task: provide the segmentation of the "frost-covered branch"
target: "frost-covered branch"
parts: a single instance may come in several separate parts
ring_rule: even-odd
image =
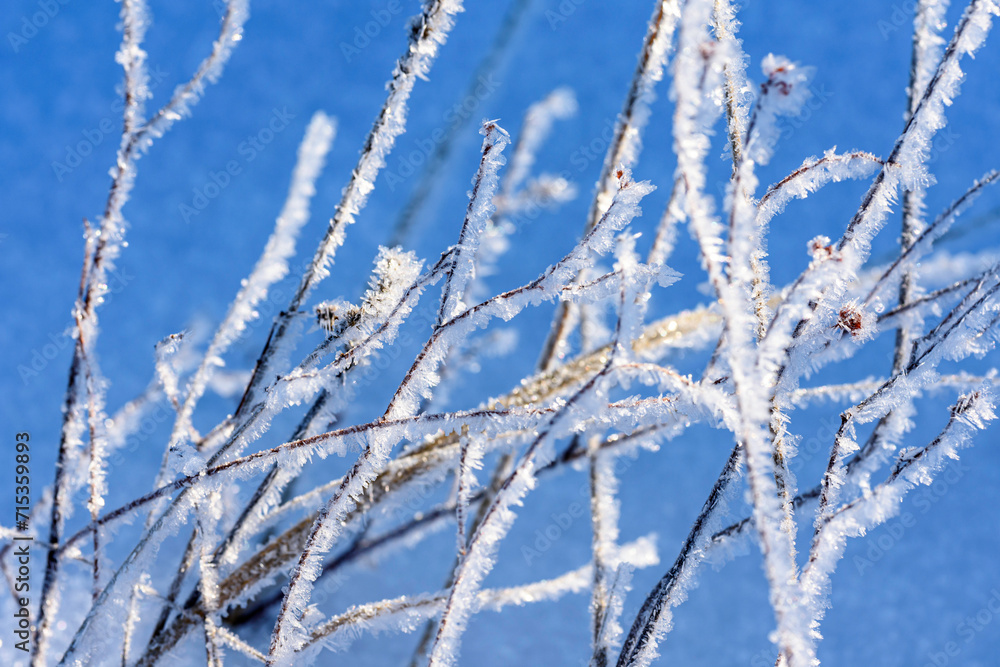
[[[985,239],[970,256],[940,250],[957,218],[1000,177],[988,171],[934,219],[925,219],[925,193],[934,181],[929,148],[963,82],[964,59],[978,51],[1000,10],[996,0],[971,0],[945,45],[946,0],[920,0],[916,6],[904,126],[887,153],[829,148],[762,190],[761,169],[781,150],[782,117],[803,118],[810,70],[780,55],[767,55],[755,95],[735,4],[725,0],[656,0],[621,113],[610,134],[582,235],[561,257],[521,244],[519,228],[544,210],[564,240],[566,220],[552,212],[576,193],[568,174],[539,171],[553,161],[541,151],[556,122],[589,104],[560,87],[528,109],[515,140],[488,119],[469,198],[444,216],[454,237],[428,252],[379,247],[373,266],[354,282],[323,282],[350,226],[379,192],[374,185],[405,125],[416,81],[427,76],[462,8],[460,0],[424,0],[386,86],[388,91],[336,208],[287,305],[274,319],[256,359],[247,369],[221,370],[276,283],[287,276],[334,133],[333,121],[320,111],[309,124],[274,231],[211,339],[195,325],[179,334],[155,331],[154,380],[140,396],[112,412],[98,353],[98,307],[108,294],[107,276],[124,245],[125,215],[140,156],[202,96],[243,36],[246,0],[228,0],[211,54],[151,117],[143,38],[149,20],[143,0],[121,0],[122,43],[116,58],[125,70],[123,132],[105,211],[94,225],[85,222],[84,257],[73,315],[73,343],[54,485],[31,511],[29,524],[47,515],[49,531],[0,528],[0,562],[12,596],[19,594],[10,554],[29,535],[46,558],[38,599],[33,666],[60,664],[154,665],[193,656],[213,667],[231,660],[277,666],[310,665],[329,649],[355,661],[358,637],[416,631],[412,665],[458,665],[461,647],[476,641],[473,615],[581,592],[561,603],[588,605],[587,638],[565,660],[621,667],[651,666],[669,632],[689,627],[682,604],[712,564],[746,552],[744,540],[759,545],[779,667],[817,666],[821,627],[845,543],[891,517],[908,491],[932,481],[944,462],[995,419],[992,395],[999,380],[989,355],[1000,338],[1000,266]],[[634,477],[624,456],[655,467],[666,444],[679,451],[696,441],[725,444],[706,453],[721,467],[668,566],[639,605],[630,592],[633,569],[658,563],[652,537],[621,545],[636,526]],[[504,562],[516,519],[532,519],[538,488],[560,475],[577,475],[585,502],[575,503],[590,528],[588,565],[551,577]],[[863,179],[868,189],[834,240],[815,233],[800,264],[780,237],[786,207],[838,182]],[[652,158],[668,170],[666,204],[644,239],[634,225],[655,185],[633,179],[645,128],[662,121],[672,137]],[[436,145],[401,219],[415,224],[430,185],[452,185],[445,160],[466,133],[464,118]],[[822,413],[838,424],[822,474],[797,464],[797,444]],[[126,453],[164,452],[142,495],[124,495],[118,483]],[[407,588],[370,591],[354,571],[403,556]],[[512,0],[480,69],[495,70],[530,2]],[[869,255],[900,197],[900,244],[884,261]],[[672,83],[669,116],[656,120],[655,88],[666,75]],[[535,306],[556,304],[547,340],[538,342]],[[945,425],[934,440],[912,442],[937,409]],[[808,553],[797,555],[798,528],[815,507]],[[870,363],[893,335],[893,367],[873,370]],[[728,517],[729,500],[744,491],[748,514]],[[510,264],[540,267],[515,280],[498,274]],[[686,250],[687,280],[664,264]],[[492,572],[526,585],[487,589]],[[803,208],[790,211],[798,227],[815,218]],[[228,408],[200,400],[213,389]],[[677,240],[683,222],[696,246]],[[552,549],[580,548],[575,535]],[[490,377],[466,381],[481,365]],[[702,441],[705,426],[723,435]],[[65,591],[84,591],[62,606]]]

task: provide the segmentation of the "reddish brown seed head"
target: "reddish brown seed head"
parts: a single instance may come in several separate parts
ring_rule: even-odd
[[[857,335],[863,327],[863,320],[861,312],[852,306],[845,306],[840,310],[838,318],[837,327],[852,335]]]

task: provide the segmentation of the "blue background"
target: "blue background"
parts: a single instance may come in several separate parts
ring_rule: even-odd
[[[384,84],[406,43],[406,22],[419,3],[407,0],[359,53],[348,59],[343,49],[387,2],[253,1],[245,35],[218,84],[209,87],[203,100],[138,162],[138,183],[124,213],[132,226],[118,270],[122,286],[101,310],[100,357],[111,411],[142,390],[152,377],[153,344],[197,321],[217,322],[262,248],[285,196],[297,146],[314,110],[335,115],[339,128],[300,246],[308,255],[333,211],[384,96]],[[4,276],[0,348],[0,417],[6,443],[16,431],[29,430],[36,444],[34,488],[50,483],[71,348],[65,336],[82,258],[82,218],[101,215],[118,140],[117,3],[69,0],[24,43],[10,43],[46,4],[35,0],[7,0],[0,12],[0,204],[0,275]],[[539,158],[538,169],[568,173],[581,190],[575,201],[519,230],[490,287],[497,291],[530,280],[577,240],[601,162],[579,159],[621,108],[653,3],[535,0],[495,76],[498,88],[473,111],[409,242],[423,258],[433,258],[457,236],[480,141],[476,124],[493,117],[515,134],[525,109],[557,86],[572,86],[581,104],[578,115],[559,123]],[[959,478],[925,504],[906,502],[916,521],[870,570],[855,566],[888,527],[851,543],[838,571],[819,656],[828,664],[924,665],[951,640],[959,643],[962,653],[947,664],[989,665],[1000,649],[1000,617],[966,643],[955,626],[984,607],[1000,585],[1000,456],[992,430],[963,455]],[[760,175],[766,185],[831,146],[887,154],[903,123],[912,19],[909,3],[856,0],[828,3],[753,0],[743,4],[741,35],[755,81],[762,57],[773,51],[816,68],[809,113],[790,121],[774,161]],[[638,573],[623,619],[628,625],[646,593],[670,562],[729,451],[731,440],[720,432],[695,428],[654,455],[644,452],[622,481],[623,541],[657,531],[663,565]],[[768,664],[771,617],[757,548],[718,571],[702,570],[702,584],[676,612],[676,627],[662,647],[664,665]],[[462,664],[583,664],[589,651],[587,597],[570,596],[560,601],[476,616],[464,643]],[[973,61],[963,62],[968,78],[953,107],[931,166],[939,182],[927,196],[932,215],[997,162],[1000,52],[995,34]],[[441,126],[494,37],[508,2],[469,2],[431,74],[412,94],[408,129],[388,161],[389,170]],[[558,574],[589,560],[589,525],[581,520],[544,556],[527,567],[518,551],[574,499],[585,476],[570,472],[540,486],[506,542],[490,585],[513,584]],[[218,15],[208,0],[152,1],[153,22],[146,40],[150,69],[164,74],[147,108],[158,108],[201,61],[217,31]],[[789,209],[771,226],[770,259],[776,285],[784,283],[806,266],[805,241],[821,233],[835,238],[856,207],[865,184],[841,184]],[[356,298],[416,178],[389,189],[384,173],[318,296]],[[378,571],[357,571],[330,611],[361,600],[436,589],[451,561],[451,529],[425,547],[440,571],[418,575],[412,552],[396,554]],[[647,238],[665,203],[672,171],[669,82],[662,83],[635,176],[659,184],[637,225]],[[490,363],[462,386],[476,400],[505,392],[532,368],[552,310],[540,307],[518,318],[519,347],[512,357]],[[702,275],[690,240],[685,232],[671,264],[686,276],[681,284],[657,299],[657,314],[703,302]],[[999,197],[988,193],[945,247],[952,253],[995,247]],[[123,475],[113,476],[109,507],[147,489],[161,455],[162,439],[151,438]],[[842,382],[888,371],[889,336],[853,363],[830,370],[822,379]],[[186,222],[179,210],[231,159],[243,170],[199,215]],[[361,664],[400,664],[410,656],[412,636],[360,641]],[[293,119],[251,162],[237,148],[267,124],[276,108]],[[797,412],[795,427],[804,440],[823,433],[823,422],[842,408]],[[228,358],[234,369],[250,366],[267,328],[261,327]],[[393,379],[388,377],[357,405],[355,419],[384,407]],[[919,436],[941,426],[943,399],[926,401],[914,432]],[[62,175],[53,167],[83,141],[94,147],[79,166]],[[874,249],[882,259],[895,248],[895,218]],[[232,410],[232,403],[212,397],[204,404],[210,417]],[[800,472],[803,488],[819,475],[820,455]],[[694,368],[702,359],[677,360]],[[948,12],[953,26],[961,7]]]

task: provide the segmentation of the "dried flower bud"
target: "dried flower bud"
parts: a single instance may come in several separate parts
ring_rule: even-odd
[[[828,237],[821,235],[812,239],[808,244],[808,249],[814,261],[820,261],[832,258],[835,254],[835,250]]]
[[[859,308],[856,301],[851,301],[844,305],[840,310],[835,328],[845,333],[850,334],[853,338],[861,340],[868,339],[874,336],[876,319],[874,314]]]
[[[343,300],[332,300],[318,304],[315,308],[317,323],[332,336],[337,337],[343,334],[346,329],[356,324],[360,318],[361,312],[359,308]]]

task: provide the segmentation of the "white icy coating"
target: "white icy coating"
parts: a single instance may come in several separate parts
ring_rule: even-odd
[[[949,0],[920,0],[917,5],[914,21],[913,87],[909,92],[912,103],[909,113],[914,111],[922,95],[935,74],[946,40],[941,34],[946,25],[945,15],[950,4]]]
[[[457,547],[460,556],[465,555],[467,542],[466,533],[466,526],[471,492],[478,484],[475,471],[482,469],[483,447],[478,437],[470,436],[466,428],[460,438],[460,453],[459,466],[456,472],[457,482],[456,499]]]
[[[729,153],[735,164],[740,159],[747,129],[749,111],[754,92],[746,74],[748,58],[742,49],[742,41],[736,37],[741,24],[736,17],[736,6],[727,0],[718,0],[714,7],[712,21],[714,36],[731,55],[725,66],[725,96],[727,121],[730,144]]]
[[[611,653],[620,643],[623,629],[619,621],[624,608],[624,600],[631,587],[632,569],[626,562],[617,567],[611,579],[607,604],[597,639],[595,651],[611,657]],[[591,665],[601,664],[592,659]]]
[[[974,182],[967,191],[929,224],[919,235],[912,239],[910,244],[897,260],[883,272],[865,297],[865,302],[869,303],[883,295],[887,287],[897,285],[902,271],[913,267],[933,249],[933,244],[949,231],[957,218],[962,215],[981,193],[984,187],[1000,181],[1000,172],[993,170],[985,174]],[[932,272],[939,279],[943,276],[943,270]],[[961,271],[961,276],[968,276],[968,269]]]
[[[174,360],[184,343],[185,333],[170,334],[155,345],[155,368],[158,379],[163,392],[176,409],[180,406],[179,374],[177,366]]]
[[[583,414],[595,414],[609,391],[617,362],[622,363],[621,356],[630,357],[627,351],[636,332],[636,316],[644,312],[642,305],[649,285],[658,279],[673,279],[673,275],[646,274],[644,279],[630,280],[638,273],[633,236],[625,233],[618,242],[616,273],[621,274],[619,316],[611,353],[603,368],[559,407],[554,416],[543,426],[537,429],[538,435],[526,449],[514,470],[499,489],[455,569],[454,580],[429,657],[429,666],[456,664],[463,634],[474,608],[477,591],[495,564],[500,543],[509,531],[516,517],[513,508],[522,504],[524,498],[537,484],[536,471],[553,457],[552,440],[566,433],[567,428],[576,430],[573,420]],[[612,549],[618,533],[613,527],[617,513],[614,501],[607,498],[614,490],[607,486],[597,491],[599,505],[610,522],[596,539],[598,560]],[[619,191],[609,210],[582,243],[586,243],[611,217],[622,193],[633,186],[627,171],[619,176]],[[634,217],[640,191],[627,211],[627,218]],[[611,639],[617,639],[612,628]]]
[[[408,596],[350,608],[337,617],[329,619],[317,628],[323,637],[315,641],[331,651],[345,651],[365,633],[377,635],[385,633],[412,632],[421,626],[422,622],[440,615],[447,598],[447,591],[437,593],[419,596]],[[474,602],[476,611],[500,612],[507,606],[556,600],[568,594],[584,592],[590,586],[593,576],[593,564],[588,564],[554,578],[501,589],[487,589],[479,591]],[[620,552],[622,568],[643,569],[659,564],[654,536],[645,536],[622,546]]]
[[[123,0],[120,13],[123,38],[115,59],[124,68],[123,107],[124,128],[115,166],[110,171],[113,182],[104,211],[96,230],[87,225],[87,250],[84,279],[75,312],[77,348],[74,353],[80,375],[71,381],[77,384],[76,390],[67,393],[67,413],[60,444],[63,468],[68,474],[57,480],[53,526],[58,532],[73,510],[68,498],[72,491],[66,487],[81,468],[77,454],[87,412],[92,422],[103,419],[103,381],[97,368],[95,351],[99,331],[96,310],[108,293],[107,276],[123,247],[127,226],[122,210],[132,191],[136,176],[136,161],[156,137],[161,136],[200,96],[206,79],[210,82],[216,79],[240,34],[246,15],[246,0],[231,0],[230,13],[211,55],[185,87],[179,88],[173,99],[149,120],[144,120],[144,103],[150,96],[145,52],[142,43],[150,21],[145,0]],[[51,630],[51,620],[58,613],[58,592],[48,587],[49,581],[42,584],[44,617],[38,628],[35,659],[44,663]],[[89,476],[93,490],[90,501],[92,512],[101,504],[100,492],[103,488],[101,460],[106,453],[106,443],[100,426],[91,427],[93,456]],[[91,388],[89,412],[80,405],[85,402],[83,383]]]
[[[948,0],[921,0],[917,3],[914,19],[913,46],[911,62],[910,85],[907,90],[909,98],[909,105],[906,115],[907,119],[914,112],[934,75],[941,57],[945,41],[941,34],[946,26],[946,14],[949,4]],[[907,192],[908,201],[904,213],[905,218],[902,238],[904,246],[909,244],[923,229],[923,215],[925,207],[925,187],[919,186]]]
[[[126,70],[126,131],[106,216],[87,230],[83,288],[75,309],[76,365],[62,435],[62,475],[48,501],[55,506],[53,559],[62,566],[42,604],[41,663],[70,641],[63,665],[152,658],[159,648],[145,643],[170,584],[180,545],[190,537],[190,568],[178,572],[176,610],[194,590],[196,611],[165,616],[166,653],[203,641],[209,665],[221,665],[227,651],[271,665],[311,664],[324,647],[344,650],[365,632],[408,632],[440,617],[429,655],[431,665],[458,665],[465,630],[473,614],[589,591],[593,614],[591,664],[621,663],[649,666],[707,559],[717,562],[753,535],[763,552],[779,665],[813,667],[836,566],[847,542],[894,516],[908,490],[932,482],[943,463],[993,420],[997,372],[977,360],[995,348],[1000,320],[1000,261],[990,252],[951,257],[935,248],[957,218],[1000,174],[990,171],[926,226],[921,192],[934,181],[926,165],[932,141],[962,80],[962,59],[980,47],[998,10],[996,0],[972,0],[946,49],[941,38],[946,2],[919,1],[914,29],[913,94],[903,129],[889,155],[828,149],[758,195],[758,170],[778,149],[779,117],[801,111],[810,71],[778,55],[763,59],[763,87],[754,101],[733,5],[723,0],[658,1],[594,204],[597,213],[579,244],[532,280],[496,295],[481,280],[513,244],[512,233],[536,208],[561,203],[573,193],[564,175],[532,174],[544,136],[576,106],[569,92],[560,89],[531,109],[502,179],[506,132],[487,120],[481,159],[458,244],[428,263],[401,249],[380,249],[365,294],[357,300],[353,284],[314,307],[306,301],[368,196],[405,119],[410,92],[448,33],[460,3],[427,0],[389,85],[389,95],[332,222],[287,312],[279,316],[253,379],[234,372],[218,384],[245,398],[237,412],[203,428],[195,403],[220,376],[223,353],[241,336],[274,283],[285,276],[334,132],[331,119],[319,112],[310,124],[275,231],[199,364],[188,363],[194,340],[166,339],[156,350],[156,383],[109,420],[96,355],[97,307],[106,294],[105,276],[119,250],[137,157],[201,95],[241,36],[246,3],[228,3],[219,42],[194,78],[148,125],[143,119],[148,89],[141,40],[148,21],[143,2],[124,1],[121,61]],[[735,448],[667,575],[648,594],[634,622],[622,614],[640,602],[629,591],[632,568],[657,562],[650,540],[619,547],[620,492],[631,480],[613,465],[621,457],[655,449],[695,424],[721,430]],[[590,472],[593,564],[550,579],[504,589],[484,588],[529,493],[556,469]],[[550,301],[568,304],[567,330],[580,329],[580,356],[555,360],[504,395],[459,397],[465,410],[450,409],[445,381],[490,355],[517,348],[502,323]],[[341,567],[375,566],[389,554],[413,553],[452,520],[458,521],[453,586],[438,592],[329,609],[325,594],[345,580]],[[796,262],[807,267],[788,284],[771,286],[767,263],[768,224],[794,199],[805,199],[830,183],[872,178],[869,190],[840,239],[816,236]],[[673,191],[646,264],[637,257],[633,223],[653,186],[630,175],[674,37],[678,41],[673,69]],[[179,413],[167,446],[172,456],[150,493],[109,511],[104,505],[113,458],[155,409],[171,412]],[[684,221],[698,244],[713,303],[650,323],[645,304],[680,276],[663,265]],[[837,431],[822,475],[806,479],[800,495],[787,466],[801,437],[796,407],[831,408]],[[838,375],[838,384],[798,385],[899,330],[906,340],[892,367]],[[269,644],[224,624],[230,610],[265,598],[287,582]],[[890,218],[900,193],[906,193],[912,237],[887,266],[868,266],[871,242]],[[945,428],[928,443],[914,427],[929,395],[938,406],[959,392]],[[376,374],[399,383],[380,418],[359,421]],[[675,369],[671,350],[717,345],[700,376]],[[744,469],[752,515],[723,523]],[[494,497],[485,493],[486,465],[500,456],[514,455]],[[299,489],[315,460],[351,453],[355,460],[337,462]],[[715,143],[730,145],[723,170],[706,165]],[[90,512],[63,534],[75,497]],[[134,542],[107,545],[122,527],[135,522]],[[811,523],[812,540],[797,560],[795,538]],[[435,284],[443,289],[439,308],[418,301]],[[483,497],[485,514],[469,537],[471,508]],[[909,298],[897,297],[904,275],[920,280]],[[318,322],[300,351],[298,335],[313,314]],[[271,426],[298,423],[290,437]],[[0,528],[0,538],[11,544],[16,532]]]
[[[89,432],[89,444],[88,448],[89,460],[87,465],[89,492],[89,498],[87,504],[92,519],[96,519],[105,504],[104,498],[108,490],[106,461],[108,454],[106,428],[107,416],[105,412],[105,396],[108,384],[101,374],[93,357],[87,357],[86,361],[87,367],[85,371],[87,387],[86,386],[87,413]],[[98,540],[95,536],[95,546]],[[100,578],[99,571],[96,576]]]
[[[320,110],[314,114],[298,151],[298,156],[287,198],[270,237],[252,272],[242,282],[240,290],[219,327],[205,354],[205,358],[188,387],[182,420],[189,420],[194,407],[214,374],[214,369],[225,365],[221,357],[232,343],[241,336],[250,322],[258,317],[256,306],[266,299],[269,289],[288,274],[290,260],[294,255],[298,234],[309,218],[311,200],[315,193],[315,183],[321,171],[335,135],[335,122]]]
[[[397,334],[399,327],[411,311],[424,288],[440,276],[432,272],[420,275],[422,264],[413,253],[381,247],[369,286],[358,308],[350,307],[350,315],[334,340],[346,351],[325,367],[316,368],[309,358],[271,387],[266,397],[264,415],[273,415],[290,406],[298,405],[309,400],[325,388],[333,388],[335,382],[353,365],[364,362],[366,357],[390,344]]]
[[[392,78],[388,86],[389,94],[371,132],[334,216],[309,268],[306,272],[294,301],[294,307],[298,308],[315,284],[329,275],[328,267],[337,248],[343,245],[347,226],[353,224],[375,187],[375,181],[398,137],[405,131],[407,116],[407,104],[417,79],[426,79],[434,60],[454,25],[455,15],[463,11],[463,0],[435,0],[426,3],[423,12],[414,19],[414,28],[408,50],[395,67]]]
[[[762,239],[763,226],[753,201],[758,182],[755,167],[769,163],[780,134],[776,122],[779,116],[797,114],[810,95],[807,84],[811,74],[811,68],[805,68],[784,58],[770,54],[763,59],[762,70],[766,78],[749,123],[748,133],[736,171],[727,191],[726,209],[729,213],[729,280],[737,289],[749,291],[755,300],[754,308],[757,316],[757,335],[762,337],[769,314],[766,304],[769,283]]]
[[[152,137],[161,136],[174,122],[191,114],[191,109],[200,99],[204,92],[206,85],[218,80],[235,47],[240,43],[243,37],[243,27],[249,17],[249,0],[226,0],[221,32],[213,44],[211,52],[200,64],[194,75],[188,82],[177,87],[170,100],[161,111],[150,119],[147,132]]]
[[[529,284],[502,294],[462,313],[437,330],[397,391],[385,415],[387,419],[412,414],[419,402],[438,381],[437,368],[446,357],[449,350],[475,329],[485,327],[494,317],[509,320],[527,306],[569,296],[564,289],[576,274],[596,258],[612,249],[614,235],[640,213],[639,201],[655,188],[647,182],[632,182],[630,173],[622,172],[619,189],[609,210],[571,252]],[[677,277],[664,276],[665,285]]]
[[[809,612],[817,625],[825,614],[830,588],[830,576],[842,556],[848,537],[864,536],[869,530],[898,514],[903,495],[917,485],[929,485],[948,459],[957,459],[959,449],[969,444],[972,432],[985,428],[987,424],[996,418],[994,401],[984,387],[960,398],[952,409],[952,417],[944,429],[936,438],[925,445],[902,452],[889,478],[858,500],[847,504],[830,516],[816,536],[809,563],[804,568],[801,575],[803,595],[807,596]]]
[[[219,604],[218,577],[217,567],[213,557],[214,548],[219,538],[217,530],[224,506],[220,493],[216,491],[210,494],[196,509],[196,520],[197,524],[196,545],[200,572],[199,589],[207,612],[204,622],[204,627],[207,652],[209,656],[210,664],[221,664],[222,656],[217,630],[221,623],[221,617],[218,612]]]
[[[438,326],[452,319],[464,309],[463,297],[468,286],[475,277],[475,267],[480,243],[488,222],[495,210],[493,202],[499,183],[498,171],[507,162],[502,153],[510,141],[508,133],[492,121],[487,121],[480,132],[484,137],[480,167],[473,181],[473,189],[458,243],[451,249],[450,268],[446,277],[438,320]]]
[[[577,112],[577,102],[572,90],[568,88],[557,88],[544,99],[532,105],[526,113],[507,172],[503,179],[503,192],[512,194],[518,191],[528,178],[542,143],[548,136],[555,121],[568,118]]]
[[[655,87],[663,77],[663,73],[672,48],[674,35],[680,16],[680,2],[676,0],[658,0],[655,5],[625,105],[617,120],[614,138],[611,142],[606,153],[594,198],[588,218],[588,228],[594,225],[610,206],[616,190],[616,170],[621,166],[630,169],[635,168],[642,146],[642,135],[650,116],[650,106],[655,99]]]
[[[557,295],[557,290],[568,282],[590,256],[610,249],[611,236],[639,214],[638,203],[652,188],[647,183],[633,183],[629,174],[623,174],[619,191],[612,208],[569,255],[525,288],[501,295],[507,298],[492,300],[461,318],[456,317],[438,329],[398,390],[383,419],[392,420],[412,414],[423,391],[437,382],[436,367],[422,367],[429,358],[435,366],[447,353],[447,346],[471,330],[498,315],[507,319],[526,306]],[[296,567],[272,638],[271,660],[286,660],[306,643],[306,630],[296,616],[307,607],[312,584],[318,574],[322,556],[330,547],[339,532],[339,523],[353,504],[353,500],[385,465],[393,446],[404,437],[402,433],[392,435],[391,432],[370,434],[363,448],[364,453],[320,512],[312,530],[306,551]],[[272,400],[278,405],[294,402],[298,396],[285,394]],[[512,517],[508,510],[499,509],[498,514],[504,519]],[[487,539],[488,543],[496,545],[497,539]],[[433,342],[442,340],[443,344],[434,347]],[[447,326],[453,323],[463,326]]]
[[[740,275],[732,283],[723,273],[721,226],[712,214],[712,203],[705,193],[705,157],[709,144],[707,134],[722,108],[715,91],[721,86],[725,43],[716,43],[710,48],[697,48],[707,40],[706,27],[712,3],[695,1],[685,6],[675,69],[675,94],[677,101],[674,124],[675,148],[678,158],[678,176],[686,179],[686,201],[692,232],[701,247],[702,258],[723,309],[728,363],[740,413],[740,424],[736,434],[745,448],[747,475],[753,503],[755,524],[760,540],[776,618],[778,645],[790,658],[790,667],[812,667],[815,649],[808,633],[808,621],[802,609],[795,578],[793,531],[783,530],[784,512],[777,488],[768,428],[770,409],[766,395],[758,388],[769,385],[756,362],[757,354],[750,339],[754,323]],[[753,247],[747,247],[757,236],[736,223],[736,247],[732,252],[735,271],[747,271]],[[771,59],[765,62],[765,72],[781,77],[792,73]],[[740,187],[733,196],[737,203],[743,198]],[[801,77],[792,76],[789,85],[799,82]],[[784,109],[783,102],[778,101],[775,111]],[[766,158],[767,152],[762,148],[760,156]],[[767,132],[761,145],[766,146]]]
[[[811,157],[805,160],[799,169],[780,183],[771,187],[758,203],[756,224],[762,227],[768,224],[772,218],[781,213],[792,199],[806,199],[826,184],[839,182],[846,179],[860,179],[870,177],[881,166],[881,160],[870,154],[858,151],[840,154],[833,148],[824,153],[822,158]]]
[[[983,42],[992,24],[992,17],[1000,11],[996,3],[989,0],[975,1],[969,5],[959,24],[940,65],[881,170],[867,193],[861,208],[852,220],[840,241],[835,244],[836,261],[816,261],[777,311],[762,353],[766,358],[777,360],[778,350],[787,346],[793,324],[815,310],[807,304],[820,292],[820,286],[833,283],[835,288],[825,291],[823,302],[810,322],[808,334],[813,335],[834,318],[839,305],[833,306],[843,295],[846,284],[855,279],[861,264],[867,259],[871,240],[884,224],[898,188],[913,189],[927,183],[926,162],[934,135],[945,123],[944,108],[957,94],[963,74],[959,66],[960,58],[975,52]],[[799,345],[798,358],[811,347]],[[793,369],[802,363],[793,358]]]
[[[618,551],[620,504],[616,497],[619,483],[614,471],[614,457],[607,453],[597,452],[591,455],[592,505],[592,519],[594,535],[594,558],[597,569],[595,580],[595,596],[599,595],[602,612],[600,628],[593,647],[594,653],[609,656],[612,649],[620,643],[622,630],[619,620],[623,607],[623,599],[631,581],[631,573],[627,567],[619,562]],[[596,598],[592,603],[592,608],[597,602]]]

